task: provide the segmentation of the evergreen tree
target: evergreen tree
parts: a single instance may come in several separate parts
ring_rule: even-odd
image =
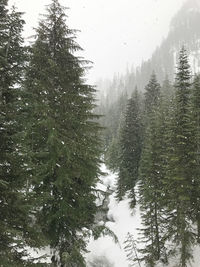
[[[135,240],[133,235],[129,233],[128,233],[125,241],[124,242],[125,245],[124,250],[125,250],[127,255],[127,259],[130,263],[129,267],[130,266],[131,267],[135,266],[135,261],[139,267],[141,267],[141,261],[138,256],[138,254],[137,241]]]
[[[141,259],[149,266],[153,267],[159,260],[165,263],[168,261],[167,255],[167,251],[165,242],[167,238],[166,226],[167,224],[167,216],[165,213],[165,200],[164,181],[166,169],[166,141],[165,134],[167,122],[167,111],[164,99],[156,109],[155,106],[148,118],[148,125],[146,129],[145,136],[140,165],[139,199],[143,229],[140,229],[142,236],[141,238],[145,248],[139,251],[142,255]]]
[[[0,18],[1,22],[0,27],[0,77],[1,81],[0,88],[0,171],[0,255],[0,261],[3,266],[21,266],[23,261],[22,256],[26,255],[25,247],[34,241],[34,237],[32,236],[31,221],[29,214],[29,196],[26,191],[26,179],[23,153],[21,140],[22,136],[22,130],[23,126],[19,117],[20,116],[21,104],[20,97],[21,93],[20,86],[23,75],[25,60],[25,50],[23,46],[22,30],[24,22],[22,18],[22,13],[17,12],[14,7],[10,13],[8,10],[7,1],[5,0],[0,2]]]
[[[109,146],[105,155],[105,161],[106,165],[110,170],[114,171],[114,172],[118,170],[119,164],[119,131],[118,129],[118,134],[117,136],[112,138],[112,141]]]
[[[159,99],[160,95],[161,87],[157,80],[156,76],[157,75],[153,72],[151,76],[148,84],[146,85],[145,90],[145,111],[148,118],[148,114],[154,109],[155,105],[156,107],[159,103]]]
[[[36,211],[36,217],[55,252],[59,255],[58,260],[54,254],[52,261],[55,265],[70,266],[85,266],[84,259],[80,252],[85,249],[84,235],[87,229],[91,229],[94,221],[94,216],[96,211],[95,196],[93,192],[99,172],[100,157],[99,125],[94,121],[98,116],[93,115],[94,101],[93,95],[95,90],[84,82],[85,66],[87,62],[74,55],[74,53],[81,50],[75,39],[75,31],[70,29],[66,26],[64,9],[57,0],[53,0],[47,9],[47,13],[37,29],[36,39],[32,47],[25,85],[27,94],[25,101],[27,105],[27,123],[26,144],[30,153],[28,154],[31,183],[37,202]]]
[[[134,189],[136,182],[138,179],[138,172],[141,152],[142,146],[143,133],[142,118],[141,104],[141,100],[136,89],[132,96],[128,102],[123,125],[121,131],[119,139],[119,168],[117,192],[117,197],[120,201],[125,193],[129,191],[131,200],[131,205],[134,206],[135,204],[135,196]]]
[[[170,216],[168,228],[170,232],[172,242],[178,247],[180,254],[180,267],[186,267],[189,260],[192,258],[191,247],[194,241],[194,237],[191,222],[191,193],[193,181],[191,173],[191,161],[190,152],[192,147],[191,142],[191,125],[189,115],[189,106],[191,78],[187,55],[185,48],[180,51],[179,62],[176,77],[175,90],[176,88],[173,116],[171,121],[170,146],[168,156],[169,160],[167,169],[166,180],[167,193],[166,198],[168,199],[167,212]]]

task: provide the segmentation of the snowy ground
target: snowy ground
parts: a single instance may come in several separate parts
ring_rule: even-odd
[[[115,267],[128,267],[129,265],[126,259],[126,255],[123,249],[124,247],[124,241],[128,232],[132,233],[137,239],[137,228],[140,228],[140,219],[139,208],[137,207],[132,217],[131,214],[128,203],[128,199],[124,200],[119,203],[114,199],[114,192],[110,197],[109,210],[108,215],[114,218],[115,222],[111,222],[107,223],[107,225],[117,236],[119,240],[119,244],[115,244],[112,239],[113,238],[107,237],[103,237],[95,241],[91,240],[88,246],[88,250],[91,252],[87,255],[87,259],[90,261],[94,255],[99,256],[105,255],[111,262],[113,262]],[[116,175],[108,171],[104,165],[103,167],[103,171],[109,173],[105,177],[101,177],[105,186],[109,185],[113,190],[115,186]],[[194,262],[190,265],[193,267],[200,267],[200,248],[196,247],[194,251]],[[176,263],[173,259],[168,267],[174,267]],[[137,267],[137,264],[134,265]],[[158,266],[161,267],[161,265]]]
[[[119,244],[115,244],[111,237],[103,237],[95,241],[91,240],[88,246],[88,250],[91,252],[87,256],[89,260],[92,259],[93,255],[98,256],[105,255],[109,260],[115,264],[114,267],[128,267],[128,263],[126,259],[126,255],[123,249],[125,244],[123,244],[128,232],[130,232],[136,236],[136,229],[140,226],[139,213],[139,209],[136,209],[134,216],[131,216],[131,212],[128,206],[128,199],[125,200],[118,203],[115,198],[113,193],[110,197],[109,209],[108,216],[113,218],[115,222],[110,222],[106,224],[117,236],[119,240]],[[116,179],[116,175],[110,172],[103,165],[103,171],[108,173],[108,175],[102,178],[105,185],[107,186],[109,185],[113,190],[115,187]]]

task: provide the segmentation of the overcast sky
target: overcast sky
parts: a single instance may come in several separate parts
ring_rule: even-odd
[[[136,67],[144,60],[149,58],[156,47],[168,33],[170,20],[186,0],[60,0],[61,4],[70,8],[67,12],[68,14],[68,26],[81,30],[78,36],[78,42],[84,49],[84,54],[85,59],[93,61],[93,68],[90,72],[88,77],[91,82],[95,82],[99,78],[111,78],[116,73],[121,73],[125,71],[127,67],[132,65]],[[39,17],[39,13],[44,13],[44,6],[50,2],[50,0],[10,0],[10,4],[15,3],[19,10],[25,12],[25,19],[27,24],[25,28],[27,37],[33,33],[32,28],[37,26],[37,22]]]

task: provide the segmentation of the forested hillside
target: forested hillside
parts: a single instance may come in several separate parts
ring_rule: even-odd
[[[200,172],[199,150],[200,144],[200,134],[199,117],[200,103],[199,50],[199,40],[200,34],[199,29],[200,13],[199,4],[195,1],[189,1],[181,9],[171,23],[171,28],[167,38],[155,52],[149,62],[144,62],[140,68],[134,72],[113,80],[107,95],[101,98],[100,108],[104,105],[107,98],[112,100],[105,107],[105,117],[102,122],[107,128],[104,133],[105,143],[105,161],[108,167],[118,174],[116,193],[116,198],[120,201],[128,197],[130,204],[130,209],[134,211],[136,204],[140,206],[142,225],[140,232],[140,237],[137,241],[129,238],[127,247],[130,253],[134,253],[133,249],[137,252],[137,258],[129,258],[132,264],[144,263],[144,266],[156,266],[160,263],[168,266],[173,258],[177,266],[186,267],[192,262],[194,248],[199,244],[200,222],[199,224]],[[117,97],[112,98],[113,92],[117,93]],[[131,247],[131,243],[135,243],[135,248]]]
[[[98,93],[98,102],[99,106],[98,113],[106,115],[101,121],[104,126],[109,129],[105,132],[106,147],[109,146],[112,141],[112,137],[116,137],[116,130],[119,126],[120,122],[120,116],[116,115],[120,113],[125,110],[120,104],[124,95],[128,95],[130,97],[137,86],[138,92],[144,92],[144,89],[150,78],[153,71],[156,73],[157,79],[161,85],[167,79],[172,83],[174,82],[177,62],[180,49],[184,45],[188,52],[190,66],[193,75],[199,72],[200,68],[200,30],[199,26],[200,22],[200,9],[199,2],[195,0],[188,0],[182,7],[174,17],[171,22],[168,36],[163,41],[160,46],[159,45],[149,60],[145,61],[138,67],[126,70],[125,74],[118,74],[114,76],[112,80],[100,81],[97,83]],[[116,121],[116,116],[119,118]]]
[[[140,229],[140,237],[137,241],[129,237],[127,249],[131,254],[133,249],[137,251],[137,258],[128,258],[132,262],[144,262],[146,266],[157,266],[160,262],[167,266],[172,259],[181,267],[188,267],[193,257],[194,247],[199,243],[200,225],[199,221],[200,175],[199,155],[200,139],[200,75],[192,77],[187,52],[183,46],[180,52],[174,86],[172,87],[167,79],[162,87],[158,82],[155,73],[153,73],[142,97],[140,98],[136,89],[132,95],[127,104],[124,116],[121,123],[115,145],[111,144],[106,160],[109,168],[117,172],[118,176],[117,181],[116,198],[120,201],[128,196],[130,204],[130,209],[134,211],[136,204],[140,205],[142,225]],[[131,248],[132,242],[136,243],[135,247]]]

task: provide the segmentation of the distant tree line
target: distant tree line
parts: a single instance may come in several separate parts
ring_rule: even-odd
[[[118,172],[117,193],[117,199],[121,200],[126,194],[130,199],[130,206],[133,210],[138,200],[141,211],[142,226],[140,240],[143,245],[138,247],[138,258],[132,258],[132,262],[144,261],[146,265],[152,267],[161,262],[167,265],[171,257],[179,258],[179,266],[186,267],[193,258],[193,247],[200,242],[200,120],[200,75],[191,76],[186,49],[183,47],[180,52],[175,82],[173,87],[167,77],[161,86],[157,81],[156,74],[153,73],[143,95],[139,94],[136,89],[129,99],[117,133],[106,154],[107,165],[113,170]],[[137,197],[135,191],[139,192]]]
[[[24,21],[22,17],[22,13],[13,8],[9,10],[7,0],[0,0],[0,138],[0,266],[64,266],[78,267],[85,266],[85,261],[82,253],[86,251],[86,237],[92,233],[98,236],[99,230],[94,227],[95,214],[97,209],[95,200],[97,196],[94,190],[100,171],[100,140],[99,135],[101,128],[97,122],[98,116],[93,114],[95,88],[85,83],[84,77],[88,62],[74,54],[82,48],[76,43],[76,31],[70,29],[66,24],[65,10],[57,0],[52,0],[44,17],[40,21],[35,34],[34,40],[30,46],[26,46],[22,37]],[[30,248],[39,248],[49,246],[52,251],[51,265],[36,263],[28,254]]]

